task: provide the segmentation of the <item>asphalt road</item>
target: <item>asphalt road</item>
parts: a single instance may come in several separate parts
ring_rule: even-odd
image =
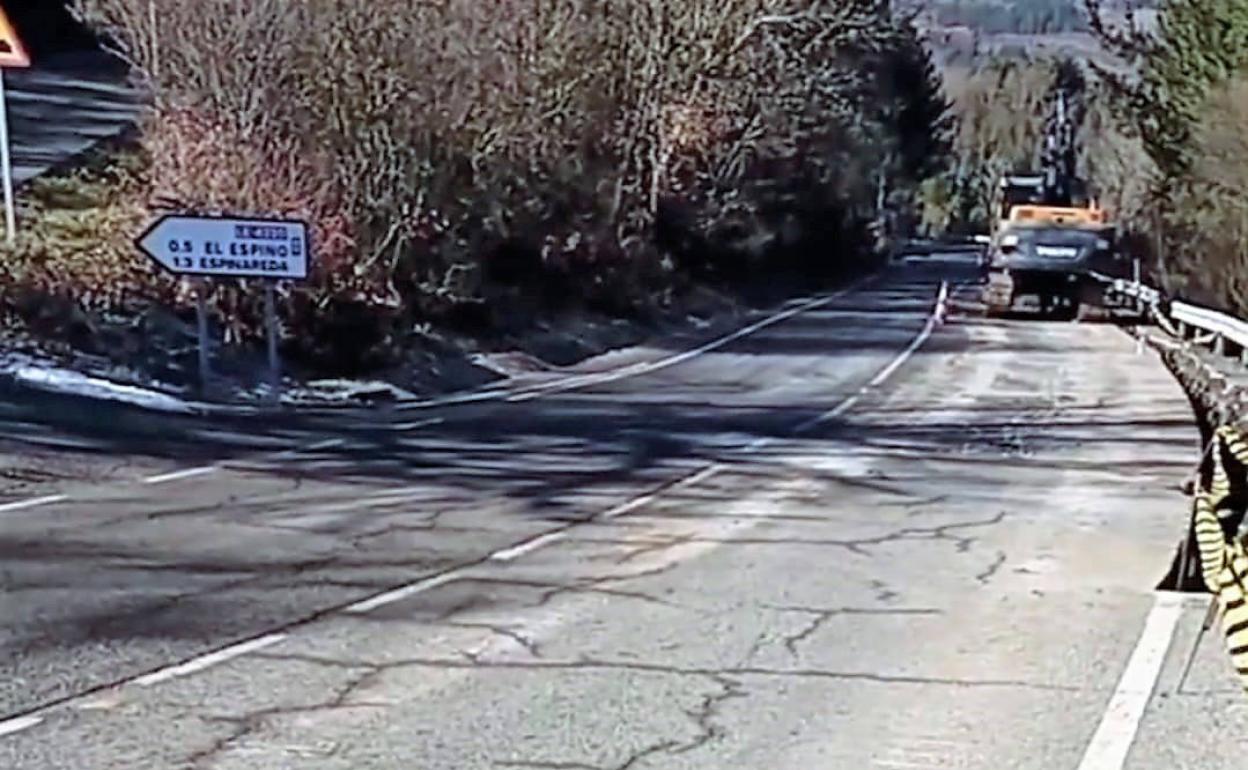
[[[321,415],[272,421],[156,417],[14,396],[0,412],[8,472],[0,527],[0,768],[539,768],[635,770],[642,768],[1241,768],[1248,715],[1216,633],[1204,639],[1186,676],[1206,597],[1155,594],[1184,526],[1185,500],[1177,488],[1199,451],[1186,399],[1156,358],[1112,326],[985,319],[955,313],[943,326],[926,323],[940,282],[970,280],[965,266],[906,265],[873,283],[669,366],[540,393],[532,380],[508,399],[389,413]],[[678,351],[658,345],[615,360],[657,360]]]
[[[102,140],[111,139],[127,129],[138,117],[138,98],[126,80],[125,72],[103,53],[86,51],[52,56],[38,61],[30,69],[5,71],[5,78],[14,181],[21,184],[71,160]]]

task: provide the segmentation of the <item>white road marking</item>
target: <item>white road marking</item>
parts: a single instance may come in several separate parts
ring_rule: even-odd
[[[762,319],[698,347],[657,361],[634,363],[615,371],[578,375],[525,390],[494,388],[478,392],[453,395],[401,405],[400,409],[424,408],[503,398],[509,401],[525,401],[547,394],[607,383],[672,366],[708,352],[760,330],[807,311],[827,304],[862,287],[877,277],[874,273],[841,290],[826,296],[800,301],[785,310]],[[218,465],[186,469],[147,477],[141,481],[147,485],[161,484],[216,472],[223,469]],[[312,452],[343,445],[344,439],[334,438],[271,453],[262,453],[259,457],[285,458],[304,452]],[[66,495],[53,495],[0,505],[0,513],[27,509],[66,500]],[[444,417],[388,426],[390,430],[405,432],[446,422]]]
[[[149,687],[214,666],[276,644],[286,639],[288,633],[270,633],[131,680],[130,684]],[[341,611],[353,614],[364,614],[386,605],[454,581],[466,576],[474,564],[468,564],[382,593],[347,606]],[[706,480],[727,468],[723,463],[716,463],[703,468],[660,490],[642,495],[600,514],[597,519],[621,515],[653,501],[664,493]],[[722,340],[702,346],[704,352],[763,327],[826,303],[864,283],[860,283],[837,294],[803,303],[783,313],[752,325]],[[510,560],[565,538],[568,530],[578,525],[574,524],[497,551],[488,558],[498,560]],[[42,722],[44,717],[32,715],[0,723],[0,736],[26,729]],[[933,324],[930,320],[920,336],[884,370],[890,375],[930,336]],[[38,506],[67,499],[63,494],[0,505],[0,512]],[[276,456],[342,445],[343,439],[331,439],[285,451]],[[868,389],[864,388],[825,414],[825,418],[841,414],[853,406]],[[690,351],[672,359],[647,365],[650,370],[698,355],[699,351]],[[774,439],[768,437],[755,440],[745,447],[747,452],[771,443]],[[203,468],[163,475],[176,478],[206,472]],[[714,545],[693,543],[690,547],[708,549]],[[871,383],[879,384],[886,378],[878,375]],[[294,623],[287,630],[307,623]]]
[[[727,466],[719,463],[715,463],[691,474],[675,483],[668,489],[676,489],[695,485],[711,478],[725,470]]]
[[[1183,595],[1172,592],[1157,592],[1140,637],[1100,723],[1076,770],[1122,770],[1159,677],[1177,625],[1183,610]]]
[[[795,428],[794,433],[801,433],[819,424],[839,417],[857,405],[866,391],[865,387],[857,393],[849,397],[843,401],[834,408],[805,421]]]
[[[345,439],[338,438],[323,440],[308,444],[295,446],[288,449],[251,455],[241,458],[237,462],[241,464],[251,462],[292,458],[300,453],[313,452],[340,446],[346,443]]]
[[[180,470],[146,477],[141,482],[146,485],[156,485],[214,473],[222,470],[222,465],[209,465]],[[345,440],[338,438],[334,438],[275,452],[267,452],[252,456],[256,459],[271,458],[286,458],[299,453],[316,451],[333,447],[343,444]],[[433,421],[424,421],[428,423]]]
[[[963,740],[952,740],[941,738],[931,738],[914,736],[905,738],[906,742],[917,745],[928,745],[946,748],[960,748],[970,745],[970,742]]]
[[[213,473],[220,469],[217,465],[192,468],[148,477],[143,480],[144,484],[152,485]]]
[[[857,290],[877,277],[874,273],[833,294],[801,301],[792,307],[759,320],[724,336],[694,348],[657,361],[636,363],[611,372],[582,375],[512,393],[506,397],[506,401],[515,402],[531,400],[548,394],[562,392],[592,385],[605,384],[671,367],[707,353],[761,330],[813,309],[826,305],[847,294]]]
[[[647,493],[633,498],[606,510],[599,514],[596,518],[601,519],[611,519],[628,513],[651,503],[664,494],[679,489],[695,485],[709,479],[725,470],[728,466],[718,463],[714,463],[678,480],[658,491]]]
[[[64,501],[68,499],[66,495],[59,495],[54,495],[44,496],[0,505],[0,513],[23,510]]]
[[[362,614],[456,580],[466,573],[468,567],[456,569],[400,587],[350,605],[345,611],[354,614]],[[869,388],[880,384],[897,370],[932,334],[935,324],[930,318],[923,330],[882,372],[885,376],[876,375],[871,386],[864,388],[813,420],[799,426],[798,432],[818,422],[836,418],[856,405]],[[661,490],[640,495],[600,513],[594,519],[599,520],[615,518],[649,504],[665,493],[700,483],[727,469],[725,464],[715,463],[694,472]],[[499,561],[511,561],[567,538],[565,533],[575,525],[533,537],[490,554],[486,560]],[[774,439],[764,438],[753,441],[745,447],[747,452],[769,444]]]
[[[894,747],[889,750],[889,754],[893,755],[895,761],[921,762],[928,766],[938,767],[949,759],[947,751],[936,751],[929,749],[919,749],[908,747]]]
[[[747,452],[753,452],[766,447],[778,440],[775,437],[767,436],[758,438],[749,443],[743,450]]]
[[[836,418],[853,408],[870,389],[881,384],[907,361],[926,341],[933,333],[941,312],[946,286],[942,284],[936,307],[919,335],[863,388],[826,412],[798,426],[795,432],[800,432],[817,423]],[[641,495],[601,512],[590,520],[602,520],[615,518],[647,505],[667,493],[701,483],[726,470],[728,466],[722,463],[713,463],[657,491]],[[457,576],[455,570],[353,605],[348,612],[366,612],[373,608],[404,598],[444,583]],[[567,530],[576,525],[536,536],[490,554],[486,559],[494,561],[511,561],[565,539]],[[776,439],[762,436],[743,447],[744,452],[751,452],[768,445]],[[812,303],[807,302],[779,315],[789,317],[810,307]],[[813,304],[823,304],[832,298],[824,298]]]
[[[495,399],[510,393],[508,389],[495,387],[487,390],[466,393],[404,403],[397,406],[398,410],[409,410],[445,406],[457,405],[479,401]]]
[[[544,534],[510,547],[497,551],[490,555],[489,559],[497,561],[510,561],[537,550],[554,542],[564,539],[565,535],[563,530]]]
[[[406,423],[400,423],[389,427],[394,430],[402,432],[409,431],[444,423],[446,418],[431,418],[424,420]]]
[[[912,357],[932,335],[943,312],[943,305],[947,290],[947,284],[942,284],[936,307],[922,330],[901,353],[871,379],[868,384],[833,408],[799,425],[795,431],[799,433],[824,422],[838,418],[851,409],[872,389],[882,384]]]
[[[931,337],[942,312],[947,286],[942,283],[936,307],[918,336],[864,387],[831,409],[798,426],[794,432],[801,432],[818,423],[837,418],[854,407],[870,389],[881,384],[893,374]],[[594,519],[601,520],[616,518],[649,504],[664,494],[701,483],[726,470],[728,466],[722,463],[714,463],[687,476],[658,491],[640,495],[600,513]],[[566,529],[538,536],[490,555],[489,560],[510,561],[565,538]],[[783,313],[752,325],[758,328],[781,317],[787,318],[817,305],[824,304],[833,298],[829,297],[803,303]],[[743,448],[743,452],[753,452],[775,442],[774,437],[762,437],[752,441]],[[748,333],[751,327],[746,327],[737,334]],[[718,340],[711,345],[723,344]],[[687,354],[697,354],[697,349]]]
[[[279,455],[283,455],[302,452],[318,451],[339,446],[346,442],[340,438],[324,440],[307,445],[286,450]]]
[[[0,737],[11,735],[32,728],[43,722],[43,718],[38,716],[25,716],[3,721],[0,721]]]
[[[652,502],[660,496],[656,493],[647,493],[611,508],[601,514],[601,518],[606,519],[614,518],[620,516]]]
[[[286,634],[275,633],[248,640],[196,658],[181,664],[164,668],[149,674],[136,678],[133,683],[139,686],[148,687],[182,676],[200,671],[227,661],[276,644],[286,639]]]
[[[885,381],[900,367],[905,364],[912,355],[924,344],[934,331],[936,325],[934,321],[929,321],[921,332],[902,353],[889,364],[886,368],[881,371],[868,383],[868,387],[876,387]]]
[[[457,579],[467,572],[467,568],[457,568],[441,574],[415,582],[411,584],[379,594],[348,606],[344,611],[353,614],[362,614],[370,612],[380,607],[409,597],[442,585]]]

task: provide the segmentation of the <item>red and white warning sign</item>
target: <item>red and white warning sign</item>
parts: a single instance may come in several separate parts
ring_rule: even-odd
[[[24,68],[31,66],[31,59],[16,30],[0,6],[0,67]]]

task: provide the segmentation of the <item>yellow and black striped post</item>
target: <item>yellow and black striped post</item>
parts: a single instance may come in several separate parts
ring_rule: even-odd
[[[1203,583],[1214,594],[1221,613],[1223,630],[1232,663],[1244,687],[1248,691],[1248,554],[1237,530],[1243,515],[1241,500],[1235,499],[1234,491],[1243,489],[1244,478],[1237,478],[1233,482],[1227,470],[1227,460],[1232,458],[1239,476],[1248,464],[1248,444],[1236,428],[1225,425],[1217,429],[1211,454],[1212,470],[1208,485],[1201,484],[1193,502],[1192,524],[1199,554]]]

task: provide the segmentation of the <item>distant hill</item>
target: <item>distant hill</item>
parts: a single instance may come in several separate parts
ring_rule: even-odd
[[[1103,50],[1090,28],[1084,0],[907,0],[896,5],[899,11],[914,14],[939,65],[947,71],[972,67],[988,58],[1009,58],[1063,56],[1086,60],[1090,59],[1107,66],[1117,65]],[[1158,0],[1135,3],[1137,24],[1148,30],[1156,24]],[[1126,6],[1122,0],[1104,0],[1101,11],[1111,25],[1123,24]]]
[[[997,0],[936,0],[925,5],[925,11],[934,26],[964,26],[986,34],[1050,34],[1088,31],[1089,24],[1082,0],[1027,0],[1019,2],[1001,2]]]

